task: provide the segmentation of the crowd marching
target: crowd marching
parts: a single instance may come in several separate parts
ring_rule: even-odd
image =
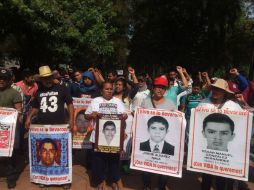
[[[185,157],[187,154],[190,137],[192,109],[197,107],[202,108],[231,109],[240,111],[245,110],[253,113],[254,107],[254,82],[250,80],[236,68],[230,69],[226,78],[211,77],[207,72],[188,73],[187,69],[180,66],[152,78],[148,73],[136,73],[133,67],[128,67],[125,72],[120,75],[114,69],[105,73],[96,68],[90,68],[86,71],[67,69],[52,70],[48,65],[39,67],[37,74],[28,69],[22,70],[22,81],[16,81],[17,70],[0,68],[0,107],[16,109],[18,113],[13,152],[11,157],[1,157],[0,162],[5,164],[8,189],[15,188],[20,172],[16,169],[17,154],[22,153],[28,156],[29,148],[25,142],[25,134],[29,133],[33,125],[61,125],[68,124],[69,131],[74,135],[83,130],[92,130],[88,140],[92,145],[83,149],[85,153],[87,162],[91,170],[91,183],[99,190],[105,189],[105,180],[115,190],[122,189],[121,182],[121,169],[130,172],[130,154],[126,160],[121,160],[121,150],[114,153],[99,151],[95,143],[98,139],[96,128],[96,122],[107,114],[117,114],[122,122],[131,122],[135,116],[135,112],[138,108],[173,111],[184,114],[186,121],[186,129],[184,138],[185,144]],[[155,116],[148,120],[148,126],[143,129],[151,134],[150,140],[140,143],[140,150],[149,152],[173,155],[178,150],[171,144],[161,140],[157,133],[165,137],[170,124],[161,117]],[[239,180],[203,173],[200,190],[210,190],[214,179],[217,190],[233,190],[235,182],[240,190],[249,190],[247,183]],[[51,166],[57,167],[59,163],[56,158],[59,153],[59,145],[50,138],[45,138],[38,146],[39,165],[44,167]],[[204,120],[203,134],[207,140],[207,148],[227,152],[228,146],[221,141],[209,143],[209,139],[215,138],[216,130],[212,131],[213,126],[207,127],[209,122],[213,121],[212,115]],[[142,170],[143,190],[150,190],[153,176],[158,174],[157,190],[166,190],[167,183],[170,183],[169,176],[160,173],[156,174]],[[105,141],[110,148],[116,132],[115,122],[108,121],[103,124],[102,132],[105,136]],[[92,99],[86,110],[74,116],[75,108],[72,101],[76,98]],[[223,113],[215,117],[226,122],[232,123]],[[69,183],[57,183],[65,189],[71,189],[71,180]],[[37,184],[42,188],[49,184],[41,182]],[[73,159],[78,156],[73,148]],[[233,128],[231,137],[219,137],[233,139]],[[252,145],[249,152],[253,152]],[[220,128],[219,123],[215,127]],[[222,135],[226,136],[225,130]]]

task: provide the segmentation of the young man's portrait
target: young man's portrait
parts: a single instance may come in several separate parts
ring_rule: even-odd
[[[81,110],[76,114],[76,118],[75,123],[77,128],[77,132],[79,133],[83,133],[82,134],[87,132],[89,127],[90,127],[90,121],[85,119],[84,116],[84,114],[86,110]]]
[[[147,141],[143,142],[140,143],[140,151],[147,151],[157,153],[172,155],[174,155],[174,146],[169,143],[165,141],[165,138],[169,130],[168,131],[169,126],[168,121],[164,118],[160,116],[154,116],[150,118],[147,123],[147,129],[150,137]]]
[[[116,126],[114,122],[112,121],[106,121],[103,125],[102,134],[103,132],[102,138],[103,136],[105,140],[101,141],[103,142],[103,141],[105,142],[106,140],[105,146],[119,146],[119,144],[116,144],[116,142],[114,140],[116,133]]]
[[[39,157],[39,165],[44,166],[50,167],[51,166],[59,166],[59,165],[56,161],[56,159],[58,155],[58,150],[57,145],[55,141],[49,138],[44,138],[40,143],[39,148],[38,152],[39,151],[38,155]]]
[[[226,115],[219,113],[215,113],[208,115],[203,121],[203,130],[202,132],[207,141],[207,149],[209,149],[223,151],[227,152],[228,150],[228,144],[233,140],[235,136],[234,131],[235,126],[233,120],[229,117]]]

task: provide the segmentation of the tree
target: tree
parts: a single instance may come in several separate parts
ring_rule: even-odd
[[[1,1],[0,7],[1,25],[1,52],[13,54],[21,58],[23,66],[44,64],[65,63],[94,64],[100,61],[101,57],[106,57],[111,56],[114,51],[112,36],[117,29],[112,23],[112,19],[117,15],[114,10],[112,1],[108,0],[84,0],[86,1],[78,0],[69,1],[67,0],[38,0],[34,1],[26,0],[11,0],[9,1]]]
[[[134,63],[138,66],[141,65],[147,65],[147,70],[154,71],[161,67],[165,70],[176,66],[177,65],[182,65],[186,67],[191,71],[204,70],[214,71],[217,69],[227,70],[229,67],[249,64],[251,50],[250,46],[254,41],[253,32],[249,24],[254,22],[245,17],[245,13],[243,8],[244,4],[243,0],[234,1],[226,0],[222,1],[218,0],[198,0],[194,1],[180,0],[167,1],[145,0],[134,1],[133,37],[131,42],[129,62]],[[244,59],[239,58],[244,56]],[[140,67],[140,70],[144,68]]]

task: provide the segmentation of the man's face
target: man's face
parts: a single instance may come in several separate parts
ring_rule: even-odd
[[[82,76],[80,72],[76,72],[75,71],[74,76],[76,82],[80,82],[82,78]]]
[[[8,81],[6,78],[0,78],[0,89],[5,89],[8,85],[9,82]]]
[[[48,76],[50,77],[41,77],[41,83],[42,83],[44,87],[49,88],[53,86],[53,76]]]
[[[108,76],[107,77],[109,81],[114,82],[117,77],[118,76],[114,76],[113,73],[108,73]]]
[[[78,114],[78,116],[76,118],[76,126],[79,133],[85,133],[90,125],[90,121],[85,119],[83,114]]]
[[[107,125],[104,129],[103,132],[108,143],[110,143],[114,137],[116,133],[116,129],[115,126],[111,125]]]
[[[177,75],[175,71],[170,71],[169,74],[169,79],[171,80],[175,80]]]
[[[138,79],[138,84],[139,88],[142,88],[145,84],[146,82],[142,79]]]
[[[148,131],[150,135],[151,140],[156,143],[159,143],[163,141],[167,133],[167,129],[166,126],[159,122],[155,122],[153,123],[149,126]]]
[[[57,153],[53,145],[54,144],[47,142],[49,143],[44,143],[42,147],[41,146],[40,155],[42,164],[46,166],[50,166],[53,165],[56,157]]]
[[[234,139],[235,134],[233,134],[228,123],[209,122],[206,125],[205,129],[203,132],[204,137],[207,139],[207,147],[208,149],[224,151],[228,151],[228,143]]]
[[[25,77],[25,79],[24,79],[27,85],[32,85],[34,83],[34,79],[33,75],[31,76]]]
[[[214,87],[211,88],[211,94],[212,92],[211,97],[215,100],[220,101],[224,99],[226,96],[226,92],[224,90]]]
[[[198,94],[200,91],[201,90],[200,87],[196,86],[193,86],[192,89],[192,93],[194,94]]]

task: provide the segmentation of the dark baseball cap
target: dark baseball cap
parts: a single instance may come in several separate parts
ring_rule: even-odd
[[[12,78],[12,74],[10,70],[2,68],[0,70],[0,78],[11,79]]]

